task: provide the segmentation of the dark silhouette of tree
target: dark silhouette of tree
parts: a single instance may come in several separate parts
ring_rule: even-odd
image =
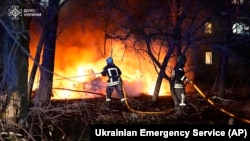
[[[232,15],[233,13],[229,14],[231,13],[229,11],[233,9],[231,7],[232,5],[230,0],[226,0],[225,3],[225,15],[223,16],[224,22],[223,34],[224,32],[222,39],[223,37],[223,47],[227,49],[225,50],[230,50],[229,47],[229,43],[230,37],[232,33],[232,29],[231,28],[233,25],[232,21],[233,23]],[[228,52],[222,52],[221,57],[221,64],[219,74],[219,87],[218,96],[222,98],[224,98],[225,92],[225,86],[227,70],[229,57],[227,53]]]
[[[100,23],[107,23],[101,25],[105,34],[105,40],[118,40],[123,42],[126,50],[132,49],[142,58],[150,58],[158,74],[152,99],[153,103],[157,100],[163,79],[169,81],[172,91],[172,83],[168,73],[173,69],[169,66],[170,59],[175,60],[180,53],[186,54],[189,60],[193,60],[189,65],[194,65],[191,69],[196,70],[198,66],[196,63],[198,59],[204,59],[202,58],[198,58],[196,53],[201,49],[201,47],[213,50],[222,56],[220,66],[218,66],[219,72],[218,78],[219,82],[219,90],[218,95],[222,98],[225,91],[225,87],[229,54],[232,54],[231,58],[236,55],[230,50],[229,43],[231,41],[232,27],[234,19],[237,15],[235,10],[230,1],[216,2],[212,3],[206,0],[200,1],[201,0],[184,1],[180,0],[164,1],[128,1],[118,1],[113,0],[109,1],[103,1],[98,3],[99,8],[104,12],[98,11],[102,18],[98,18],[98,21],[103,21]],[[219,29],[219,34],[215,31],[210,35],[205,35],[205,27],[208,22],[212,22],[214,27]],[[160,49],[154,46],[153,43],[156,43],[160,44]],[[218,44],[220,47],[220,51],[218,51]],[[107,48],[106,49],[104,45],[104,54]],[[200,71],[206,72],[206,70],[197,70]],[[225,10],[225,3],[227,3],[227,6]]]
[[[45,25],[47,24],[46,28],[48,28],[46,33],[45,34],[44,44],[43,53],[43,58],[40,70],[41,72],[39,87],[36,94],[35,99],[35,103],[33,103],[37,106],[41,106],[44,104],[48,104],[50,101],[52,93],[54,65],[55,54],[56,44],[57,32],[58,20],[59,4],[60,0],[50,0],[49,2],[47,15],[46,20],[47,18]]]
[[[195,1],[190,0],[184,1],[180,0],[166,1],[153,1],[145,1],[106,1],[110,7],[104,7],[104,11],[108,9],[110,14],[104,14],[105,19],[102,21],[112,23],[112,27],[108,29],[104,25],[105,39],[114,40],[119,40],[124,42],[126,50],[131,49],[135,51],[142,58],[149,58],[158,74],[153,96],[152,101],[156,102],[159,94],[163,79],[166,79],[171,85],[172,83],[169,74],[172,69],[169,64],[170,59],[176,60],[177,56],[181,53],[185,54],[192,51],[192,49],[196,48],[203,42],[200,42],[204,29],[204,25],[212,16],[210,11],[205,8],[205,2]],[[193,56],[188,54],[188,58],[192,58]],[[155,46],[152,44],[157,44],[160,46]],[[207,10],[207,13],[203,12]]]
[[[239,0],[236,4],[231,1],[227,0],[226,0],[216,6],[220,7],[214,11],[218,14],[213,18],[217,21],[218,28],[214,30],[215,33],[212,38],[213,42],[210,44],[209,42],[209,46],[215,50],[219,55],[220,56],[218,61],[218,63],[219,61],[217,74],[211,91],[215,93],[217,89],[218,90],[217,95],[222,98],[224,98],[226,93],[226,89],[227,89],[229,85],[227,84],[232,83],[232,78],[228,77],[229,73],[233,71],[228,69],[230,66],[229,61],[230,59],[237,63],[238,65],[237,70],[241,70],[239,69],[243,67],[243,62],[247,62],[246,61],[243,56],[243,55],[237,53],[237,51],[232,51],[236,48],[238,48],[248,42],[247,40],[247,36],[238,35],[233,33],[233,25],[238,22],[245,22],[246,18],[247,13],[244,9],[244,7],[247,7],[247,2],[245,3],[241,3],[240,5]],[[243,59],[244,61],[241,60]],[[232,62],[231,65],[232,67]]]
[[[29,25],[29,20],[19,15],[18,15],[17,19],[12,19],[11,15],[8,14],[9,10],[13,10],[13,6],[17,6],[18,9],[22,9],[26,2],[22,0],[20,1],[4,1],[0,3],[1,9],[0,26],[1,34],[0,38],[1,46],[0,52],[1,56],[0,63],[0,81],[1,108],[0,106],[1,111],[1,115],[5,115],[4,116],[11,129],[13,127],[12,131],[15,129],[14,126],[16,123],[23,121],[23,119],[28,113],[28,99],[27,88],[28,68],[29,46],[29,31],[28,33]]]
[[[175,60],[178,55],[182,53],[186,54],[188,58],[194,60],[196,54],[192,51],[200,49],[200,46],[205,46],[214,49],[221,49],[217,52],[222,56],[218,70],[218,95],[224,98],[226,86],[228,66],[228,59],[233,57],[238,58],[231,49],[239,45],[244,46],[238,41],[243,42],[245,47],[248,47],[249,39],[249,32],[247,37],[233,36],[231,29],[234,21],[238,16],[231,4],[229,0],[225,0],[223,4],[218,6],[219,10],[214,12],[213,9],[217,3],[209,4],[210,0],[172,0],[168,1],[160,0],[155,1],[149,0],[145,1],[137,0],[130,1],[116,0],[106,0],[102,1],[84,1],[84,5],[88,12],[88,18],[92,20],[97,20],[100,25],[92,25],[97,28],[101,28],[105,34],[105,39],[103,49],[104,56],[107,49],[105,45],[107,40],[113,40],[123,42],[125,50],[133,51],[137,53],[137,57],[146,61],[150,61],[158,74],[153,96],[152,101],[156,103],[162,83],[165,78],[169,82],[172,90],[172,82],[169,75],[172,68],[169,64],[171,60]],[[39,107],[50,103],[52,92],[55,54],[56,48],[56,39],[58,35],[58,17],[59,11],[62,5],[59,5],[60,0],[50,0],[48,7],[43,9],[47,16],[41,18],[42,33],[38,45],[34,62],[27,89],[28,69],[29,43],[29,20],[21,17],[16,21],[6,14],[12,5],[25,6],[24,1],[8,1],[6,0],[0,3],[1,8],[0,27],[0,31],[4,34],[0,34],[0,97],[1,95],[0,104],[1,116],[8,114],[7,118],[8,123],[14,125],[28,115],[28,102],[33,86],[34,79],[37,69],[40,68],[41,76],[39,79],[39,87],[35,97],[35,107],[43,113],[35,118],[39,120],[38,124],[41,132],[34,128],[30,128],[30,132],[34,129],[41,134],[42,138],[51,131],[59,129],[65,138],[63,131],[54,123],[59,123],[58,117],[68,113],[68,107],[64,114],[60,110],[60,116],[56,115],[52,118],[45,112],[49,112]],[[204,36],[204,27],[205,23],[216,18],[220,30],[218,35]],[[45,126],[44,122],[39,122],[47,118],[53,119]],[[249,6],[245,8],[249,13]],[[42,58],[42,65],[38,64]],[[77,112],[80,111],[76,105]],[[52,130],[47,130],[50,126]],[[43,57],[40,56],[43,51]],[[58,112],[58,109],[52,112]],[[49,109],[51,107],[44,107]]]
[[[42,31],[41,32],[40,38],[38,43],[37,45],[34,61],[31,72],[30,73],[28,87],[28,93],[30,98],[28,99],[32,99],[32,94],[34,82],[38,67],[42,67],[39,64],[39,63],[42,58],[41,56],[44,45],[45,39],[48,33],[47,34],[50,24],[52,24],[50,20],[54,20],[54,18],[52,17],[58,16],[59,13],[55,12],[51,15],[50,19],[45,18],[47,17],[41,16],[43,17],[39,17],[36,19],[32,21],[36,23],[36,28],[38,28],[40,27]],[[31,5],[33,6],[31,7],[38,10],[36,11],[40,11],[45,16],[48,11],[47,12],[47,7],[43,8],[45,7],[41,6],[39,1],[34,1]],[[61,9],[68,1],[69,0],[64,0],[66,1],[61,2],[58,9]],[[45,22],[43,21],[48,20]],[[45,4],[46,6],[46,1]]]

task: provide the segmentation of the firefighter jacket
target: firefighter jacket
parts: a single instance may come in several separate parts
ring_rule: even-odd
[[[121,70],[114,64],[109,64],[104,67],[102,73],[101,71],[102,76],[108,76],[108,86],[112,86],[116,85],[121,84],[121,79],[120,75],[122,74]]]
[[[188,83],[189,79],[185,76],[185,73],[183,67],[184,66],[178,66],[180,67],[176,67],[172,73],[171,76],[172,74],[171,78],[172,77],[174,81],[174,88],[184,88],[184,82],[187,81]]]

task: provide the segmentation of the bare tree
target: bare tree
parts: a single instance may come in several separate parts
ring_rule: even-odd
[[[45,103],[49,104],[52,93],[53,79],[55,53],[56,43],[57,33],[58,17],[58,13],[60,0],[50,0],[49,3],[48,7],[47,18],[46,16],[47,22],[44,24],[48,24],[48,26],[45,26],[47,31],[45,36],[43,52],[43,59],[41,67],[41,74],[39,86],[37,93],[35,97],[35,105],[37,106],[41,106]]]
[[[26,116],[28,112],[28,99],[27,88],[28,68],[29,46],[29,31],[28,33],[29,22],[23,17],[18,15],[17,19],[13,19],[10,17],[15,15],[8,15],[9,10],[13,10],[11,6],[16,6],[16,8],[22,9],[25,4],[24,1],[5,1],[1,3],[1,13],[2,13],[0,21],[0,26],[2,34],[0,38],[1,42],[1,67],[0,71],[1,75],[0,91],[1,99],[1,115],[5,115],[7,122],[14,128],[11,130],[15,130],[14,125]]]
[[[197,48],[202,42],[201,35],[202,35],[205,23],[211,18],[211,13],[208,9],[204,8],[205,3],[201,3],[200,1],[190,1],[192,0],[184,1],[180,0],[164,1],[153,1],[132,1],[106,1],[110,12],[109,17],[103,20],[113,24],[107,29],[105,25],[105,31],[106,39],[113,40],[118,40],[124,42],[126,49],[132,48],[141,58],[149,58],[158,74],[153,96],[152,101],[156,102],[158,97],[163,79],[169,81],[171,87],[172,83],[168,73],[173,69],[169,65],[170,58],[171,59],[175,60],[177,56],[181,53],[185,54],[192,51],[192,49]],[[188,54],[188,58],[192,58],[192,55]],[[106,15],[101,17],[107,17],[107,13]]]
[[[63,0],[65,1],[61,2],[58,8],[58,11],[51,14],[51,17],[49,18],[44,17],[44,16],[40,17],[36,20],[33,19],[34,22],[39,24],[36,25],[40,25],[42,32],[40,36],[39,42],[38,42],[36,50],[35,57],[33,61],[34,61],[31,72],[30,73],[28,87],[28,93],[30,98],[28,99],[32,99],[32,94],[34,82],[36,75],[38,67],[41,67],[39,63],[42,58],[41,56],[44,45],[45,39],[48,33],[49,27],[51,23],[54,19],[55,18],[58,16],[59,9],[60,9],[69,1],[67,0]],[[45,15],[48,13],[47,8],[46,6],[45,7],[41,5],[39,1],[33,1],[35,2],[31,4],[33,8],[37,9],[37,11],[39,11]],[[47,4],[45,1],[43,5],[44,5],[48,5]],[[44,23],[45,18],[47,21],[45,22]],[[53,20],[51,21],[48,20]],[[46,70],[49,71],[51,70]],[[35,27],[37,28],[39,27]]]
[[[238,35],[233,33],[233,25],[237,23],[238,22],[243,22],[248,21],[246,17],[247,13],[244,9],[248,6],[246,1],[245,0],[246,3],[240,3],[238,0],[237,3],[233,3],[230,1],[226,0],[221,3],[220,9],[215,11],[217,13],[215,17],[213,17],[217,19],[217,23],[219,26],[219,28],[215,29],[216,34],[214,35],[213,40],[214,41],[210,46],[218,53],[220,57],[219,60],[217,75],[215,78],[214,84],[212,90],[212,92],[216,92],[217,89],[219,93],[217,93],[219,97],[224,98],[226,93],[227,85],[230,83],[234,83],[230,81],[233,78],[227,77],[230,72],[232,73],[232,70],[229,70],[229,67],[232,66],[232,63],[229,63],[229,59],[230,59],[238,64],[237,70],[239,71],[243,66],[243,65],[246,61],[242,58],[244,58],[242,54],[237,54],[240,52],[236,51],[233,52],[234,48],[239,48],[248,42],[247,36]],[[221,20],[218,19],[223,19]],[[244,61],[241,60],[243,59]]]

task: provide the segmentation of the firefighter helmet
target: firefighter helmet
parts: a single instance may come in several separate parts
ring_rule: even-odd
[[[108,57],[106,60],[107,64],[113,64],[113,58],[112,57]]]
[[[181,54],[178,58],[177,62],[183,65],[185,64],[186,60],[186,59],[185,55]]]

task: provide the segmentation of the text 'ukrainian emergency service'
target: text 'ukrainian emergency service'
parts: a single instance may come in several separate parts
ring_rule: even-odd
[[[232,128],[224,130],[211,129],[205,130],[197,129],[195,128],[191,130],[154,130],[142,129],[134,130],[120,129],[108,130],[101,128],[99,129],[94,129],[94,136],[97,137],[160,137],[164,138],[177,137],[182,137],[188,139],[188,138],[199,137],[221,137],[232,138],[237,137],[242,139],[246,139],[248,135],[247,134],[247,129],[241,128],[243,129],[238,128],[236,129]]]

